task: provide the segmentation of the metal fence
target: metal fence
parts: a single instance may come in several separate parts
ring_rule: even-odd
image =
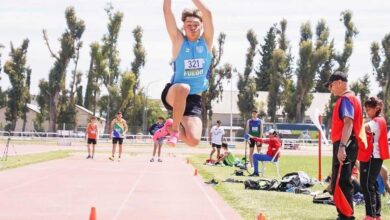
[[[32,140],[36,141],[49,142],[55,142],[66,145],[72,142],[81,142],[85,140],[85,133],[77,133],[70,131],[58,131],[57,133],[43,132],[16,132],[0,131],[0,139],[8,139],[9,136],[14,140],[27,141]],[[282,138],[283,148],[286,148],[303,145],[308,146],[318,146],[318,139],[292,139]],[[131,143],[141,144],[143,143],[148,144],[153,143],[152,135],[130,134],[125,135],[126,143],[133,144]],[[233,146],[237,143],[243,143],[244,139],[241,137],[226,137],[226,141],[228,142],[230,146]],[[109,135],[107,134],[99,134],[99,142],[110,142]],[[209,143],[209,138],[205,136],[201,138],[201,143]]]

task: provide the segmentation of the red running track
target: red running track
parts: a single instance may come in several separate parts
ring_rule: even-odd
[[[79,155],[64,159],[36,164],[0,172],[0,220],[50,220],[54,219],[58,220],[67,219],[84,220],[89,219],[90,207],[96,207],[96,219],[101,220],[111,219],[115,220],[142,219],[181,219],[203,219],[240,219],[238,213],[225,203],[212,187],[205,184],[199,176],[195,176],[193,167],[185,163],[184,159],[176,157],[164,158],[164,162],[160,163],[156,162],[150,163],[147,157],[142,155],[124,158],[121,162],[114,162],[110,161],[102,155],[97,154],[95,160],[86,160],[83,156]]]

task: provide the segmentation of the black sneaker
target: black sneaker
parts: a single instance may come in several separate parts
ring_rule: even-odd
[[[258,173],[255,173],[248,175],[253,177],[254,176],[258,177],[260,175]]]
[[[86,158],[86,159],[90,159],[91,157],[89,154]]]
[[[208,184],[217,185],[218,183],[219,182],[214,179],[211,180],[207,182],[204,183]]]

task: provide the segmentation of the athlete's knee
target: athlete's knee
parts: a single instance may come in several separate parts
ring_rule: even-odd
[[[192,147],[199,145],[200,142],[200,138],[190,137],[192,138],[188,138],[188,140],[186,144]],[[212,151],[215,152],[215,150]]]
[[[177,84],[177,87],[176,85],[175,90],[176,94],[184,95],[188,95],[190,91],[190,86],[186,84]]]

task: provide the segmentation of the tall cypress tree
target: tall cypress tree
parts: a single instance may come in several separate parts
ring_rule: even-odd
[[[312,37],[312,33],[311,28],[308,22],[301,26],[301,36],[300,45],[298,66],[297,71],[297,86],[295,96],[296,105],[295,118],[295,122],[303,122],[304,118],[304,114],[306,110],[310,105],[312,100],[312,96],[311,92],[313,88],[314,84],[315,75],[319,68],[329,57],[330,52],[329,47],[324,45],[317,47],[313,47]]]
[[[141,67],[144,67],[145,63],[146,56],[146,52],[144,47],[142,43],[142,40],[143,30],[141,26],[137,26],[133,31],[133,36],[135,40],[135,44],[133,46],[133,52],[135,56],[134,60],[131,64],[131,70],[134,74],[136,78],[136,83],[133,89],[133,90],[134,95],[139,88],[140,76],[140,71]]]
[[[88,78],[84,101],[84,107],[91,110],[95,115],[97,111],[97,100],[100,93],[100,87],[102,83],[104,76],[107,76],[108,72],[107,65],[107,60],[104,56],[101,48],[98,42],[93,42],[90,46],[91,51],[90,54],[90,65],[88,73]]]
[[[58,104],[62,104],[65,102],[60,102],[60,98],[64,99],[64,93],[66,93],[65,87],[65,83],[66,73],[69,63],[74,57],[76,52],[77,42],[79,42],[85,29],[85,25],[83,20],[77,18],[73,7],[68,7],[65,12],[67,27],[60,39],[61,48],[58,53],[54,53],[50,47],[49,40],[47,35],[46,30],[43,30],[44,39],[51,54],[55,61],[50,71],[49,76],[49,83],[48,81],[49,89],[49,119],[49,131],[52,132],[56,131],[56,125],[58,122],[58,115],[62,113],[59,111],[65,109]],[[68,119],[62,119],[65,121]]]
[[[222,99],[223,88],[222,84],[223,80],[227,78],[230,79],[232,75],[232,66],[227,63],[220,67],[218,67],[224,51],[224,46],[226,37],[226,33],[220,33],[218,37],[218,41],[217,48],[213,47],[212,52],[212,59],[210,68],[209,85],[209,89],[202,93],[202,122],[204,128],[209,128],[213,113],[212,108],[212,101],[218,99]]]
[[[108,70],[107,74],[103,78],[103,83],[107,89],[108,93],[104,107],[102,106],[106,115],[105,133],[108,133],[110,127],[110,123],[112,118],[112,112],[118,110],[118,106],[113,103],[114,98],[117,93],[116,88],[115,88],[119,78],[120,74],[120,68],[119,70],[120,63],[119,52],[117,46],[118,37],[122,22],[123,18],[123,13],[119,11],[115,12],[113,7],[110,3],[105,10],[108,16],[109,20],[107,27],[108,31],[103,37],[102,42],[103,40],[102,52],[103,56],[108,60]]]
[[[388,120],[390,119],[390,112],[388,111],[390,102],[389,103],[390,93],[390,33],[386,34],[381,43],[382,49],[377,41],[371,44],[371,62],[374,68],[374,74],[378,83],[381,88],[381,98],[383,99],[385,108],[384,111]],[[382,58],[380,53],[381,53],[385,56]]]
[[[255,70],[256,75],[257,75],[256,79],[256,83],[257,91],[267,91],[269,90],[270,80],[270,71],[272,64],[271,65],[272,60],[272,56],[273,52],[276,47],[276,32],[277,30],[276,25],[273,25],[268,31],[265,38],[264,39],[264,44],[260,46],[262,48],[258,51],[261,58],[257,70]]]
[[[31,69],[27,65],[27,51],[29,43],[29,39],[25,39],[20,47],[15,49],[11,41],[10,46],[11,50],[9,55],[11,59],[5,62],[4,68],[4,72],[8,75],[10,82],[12,86],[7,92],[8,97],[6,113],[5,113],[7,121],[10,121],[10,130],[13,131],[15,130],[16,124],[18,118],[23,117],[24,121],[25,121],[27,109],[27,104],[30,100],[29,89],[30,85],[31,73]],[[25,122],[24,125],[23,131],[25,128]]]
[[[256,83],[254,78],[250,76],[253,69],[253,62],[256,52],[256,47],[258,43],[256,35],[252,29],[247,32],[247,39],[250,45],[247,51],[246,58],[246,63],[245,68],[243,74],[239,74],[239,78],[237,86],[239,91],[237,104],[240,111],[241,117],[245,120],[250,119],[251,111],[257,108],[256,103],[255,97],[257,96],[256,91]]]
[[[6,104],[6,95],[4,91],[3,93],[1,86],[0,88],[0,108],[3,108]],[[5,47],[1,44],[0,45],[0,73],[1,75],[2,69],[1,58],[2,54],[1,53],[1,49]],[[0,75],[0,80],[1,80],[1,76]]]

